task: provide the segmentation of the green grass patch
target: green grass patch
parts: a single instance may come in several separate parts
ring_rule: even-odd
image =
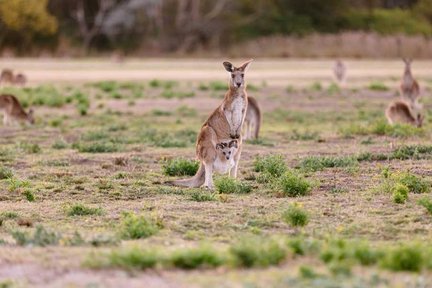
[[[102,142],[97,142],[87,143],[77,142],[72,145],[72,148],[77,149],[79,152],[84,153],[109,153],[118,152],[120,149],[118,144],[111,142],[106,142],[100,141]]]
[[[189,269],[206,268],[211,268],[218,267],[224,264],[225,260],[222,258],[220,253],[216,251],[209,247],[203,246],[203,247],[188,249],[179,250],[173,253],[169,260],[172,265],[177,268],[191,270]]]
[[[234,245],[230,248],[230,252],[233,258],[234,265],[238,267],[244,267],[248,268],[255,267],[267,267],[273,265],[277,265],[281,263],[286,257],[287,252],[285,248],[277,242],[272,240],[266,240],[255,238],[250,239],[245,239]]]
[[[309,222],[309,217],[310,217],[306,210],[302,209],[298,204],[292,204],[282,213],[282,217],[283,221],[293,227],[302,227],[306,226]]]
[[[182,158],[175,158],[177,159],[172,159],[165,162],[162,167],[163,173],[168,176],[191,176],[195,175],[198,170],[199,166],[199,161],[194,160],[190,160]]]
[[[293,171],[288,171],[277,179],[275,179],[271,186],[272,186],[272,190],[276,193],[281,196],[290,197],[296,197],[305,196],[309,194],[312,189],[313,184],[302,176],[297,173]]]
[[[424,198],[419,199],[418,203],[419,205],[424,207],[428,213],[432,215],[432,199],[424,197]]]
[[[97,215],[101,215],[104,213],[103,212],[102,208],[95,208],[86,206],[82,204],[78,203],[79,204],[73,204],[66,208],[66,214],[69,216],[80,216]]]
[[[121,238],[126,240],[131,239],[140,239],[147,238],[157,233],[162,227],[162,223],[157,221],[156,220],[144,215],[139,215],[129,212],[124,212],[122,216],[121,222],[118,227],[120,236]]]
[[[389,89],[384,83],[376,81],[373,81],[375,82],[371,82],[368,86],[368,89],[374,91],[388,91]]]
[[[14,239],[19,246],[38,246],[43,247],[57,245],[59,244],[60,236],[57,232],[50,231],[43,227],[44,226],[38,225],[33,234],[28,232],[16,231],[12,231],[11,234]]]
[[[251,192],[252,191],[252,187],[248,184],[228,176],[223,176],[217,178],[214,183],[217,192],[223,194],[246,194]]]
[[[305,171],[318,171],[322,170],[326,168],[345,167],[351,167],[355,166],[359,163],[356,158],[351,156],[340,157],[322,156],[309,156],[300,161],[298,167]]]
[[[401,183],[397,183],[393,188],[392,196],[393,198],[393,202],[398,203],[396,204],[401,204],[405,203],[408,198],[408,194],[409,190],[408,187]]]
[[[9,168],[2,166],[0,166],[0,180],[4,179],[8,179],[13,177],[13,171]]]
[[[254,166],[254,170],[257,172],[268,174],[274,177],[278,177],[285,173],[287,170],[287,166],[284,159],[282,155],[268,155],[270,156],[258,157],[256,158],[253,164]]]

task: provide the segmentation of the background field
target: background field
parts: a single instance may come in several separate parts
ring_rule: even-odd
[[[142,60],[128,59],[124,64],[102,60],[62,61],[23,59],[2,61],[2,66],[27,73],[30,83],[26,89],[6,87],[3,91],[14,93],[24,104],[35,109],[37,123],[32,127],[0,127],[0,286],[81,287],[158,287],[308,287],[395,287],[429,287],[432,280],[430,256],[432,217],[417,201],[430,197],[431,163],[432,66],[430,61],[413,62],[414,74],[421,84],[426,116],[425,128],[420,129],[403,126],[392,128],[385,124],[383,109],[398,96],[397,88],[403,66],[401,61],[348,61],[348,83],[341,87],[332,83],[332,60],[255,60],[247,75],[249,95],[257,99],[264,114],[260,140],[245,143],[238,176],[243,186],[252,188],[244,193],[211,192],[198,189],[183,189],[162,185],[164,181],[175,178],[164,173],[164,165],[177,158],[194,159],[194,143],[201,124],[221,101],[226,89],[226,76],[221,63],[225,59],[191,60],[164,59]],[[256,170],[256,158],[279,154],[292,173],[302,175],[312,186],[310,194],[289,198],[282,187],[264,183],[264,173]],[[405,204],[394,204],[392,181],[397,182],[401,173],[413,176],[420,190],[412,190]],[[135,218],[122,212],[130,212],[144,216],[154,234],[132,240],[121,232]],[[284,222],[282,213],[294,203],[309,215],[310,222],[304,227],[295,227]],[[238,261],[239,242],[252,252],[261,247],[271,261],[257,260],[250,268]],[[145,256],[121,261],[114,257],[132,247],[146,251]],[[156,251],[164,257],[148,270],[141,260],[149,255],[148,251]],[[187,254],[198,267],[190,267],[172,259],[180,252]],[[215,254],[228,258],[213,268]],[[205,250],[205,256],[197,257],[189,248]],[[365,262],[354,252],[360,250],[371,259]],[[412,263],[401,268],[393,263]]]

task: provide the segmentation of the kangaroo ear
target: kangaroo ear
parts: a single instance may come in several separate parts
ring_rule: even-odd
[[[242,64],[239,68],[240,70],[245,71],[247,70],[250,64],[253,60],[254,59],[251,59]]]
[[[236,140],[231,140],[229,143],[229,148],[236,147],[234,148],[238,148],[238,141]]]
[[[226,71],[231,72],[233,72],[233,67],[232,63],[231,63],[227,61],[225,61],[224,63],[223,61],[224,68],[225,66]]]

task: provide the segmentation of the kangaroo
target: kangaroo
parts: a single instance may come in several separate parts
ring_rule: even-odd
[[[178,180],[167,182],[169,184],[187,187],[198,187],[203,186],[213,190],[213,169],[217,156],[217,151],[216,147],[217,143],[225,142],[233,139],[237,139],[237,151],[233,154],[234,165],[229,171],[229,175],[235,178],[237,177],[237,171],[242,149],[242,143],[241,132],[246,112],[248,101],[246,90],[245,73],[252,60],[250,60],[237,67],[233,66],[230,62],[223,62],[223,65],[229,74],[229,88],[222,102],[204,123],[197,138],[196,147],[196,153],[197,157],[200,161],[200,165],[196,175],[189,179]]]
[[[216,144],[217,156],[213,164],[213,168],[215,172],[222,174],[226,174],[227,173],[233,168],[235,164],[234,160],[234,156],[237,151],[238,145],[238,141],[236,140],[232,140],[228,142],[223,142]]]
[[[18,73],[14,78],[13,83],[18,86],[25,86],[26,82],[27,84],[27,79],[25,75],[21,73]]]
[[[404,73],[401,80],[400,88],[400,92],[402,97],[407,99],[410,101],[416,100],[418,97],[420,93],[420,91],[418,83],[414,78],[411,71],[411,64],[412,60],[410,59],[403,58],[403,60],[405,64],[405,68]]]
[[[29,124],[34,124],[34,118],[33,111],[31,108],[28,113],[25,112],[17,98],[15,96],[7,94],[2,94],[4,95],[0,95],[0,111],[2,111],[4,115],[3,122],[5,126],[11,125],[17,123],[15,122],[23,121]]]
[[[422,127],[424,118],[424,116],[421,111],[423,106],[416,101],[410,102],[403,100],[397,100],[390,103],[385,112],[386,117],[388,121],[391,125],[398,123],[403,123],[412,125],[418,127]]]
[[[248,106],[246,111],[245,122],[246,129],[245,130],[244,139],[258,139],[261,123],[261,111],[257,102],[255,98],[249,96],[248,99]]]
[[[4,69],[1,71],[0,78],[0,85],[3,84],[13,84],[14,80],[14,78],[13,71],[10,69]]]
[[[333,68],[334,74],[336,79],[339,83],[343,83],[346,79],[346,67],[344,63],[339,59],[338,59],[335,64]]]

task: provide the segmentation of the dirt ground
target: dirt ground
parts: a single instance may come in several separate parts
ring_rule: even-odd
[[[316,183],[310,195],[292,198],[277,196],[255,180],[254,161],[257,156],[281,154],[290,168],[297,169],[303,158],[310,156],[349,157],[363,152],[389,154],[401,145],[431,145],[432,85],[432,62],[413,62],[414,73],[421,86],[426,118],[425,127],[407,135],[354,131],[384,120],[384,109],[398,94],[397,88],[403,67],[402,61],[346,61],[348,68],[348,81],[339,87],[333,84],[331,60],[255,59],[246,76],[249,86],[249,94],[258,100],[263,113],[260,141],[244,143],[239,173],[240,180],[251,185],[252,193],[219,195],[215,201],[192,201],[189,189],[176,189],[160,184],[174,177],[163,174],[164,160],[179,157],[194,159],[194,140],[204,120],[222,101],[227,76],[220,59],[193,60],[163,59],[128,59],[122,64],[100,59],[71,60],[22,59],[2,61],[0,68],[10,67],[27,75],[30,88],[3,88],[35,108],[36,126],[0,127],[0,166],[13,170],[13,179],[0,179],[0,215],[6,217],[0,227],[0,287],[316,287],[432,287],[432,273],[427,268],[415,273],[389,271],[376,266],[368,267],[354,265],[349,276],[334,275],[328,271],[326,264],[315,257],[290,257],[278,265],[262,268],[238,268],[223,266],[218,268],[189,270],[162,267],[146,270],[131,270],[109,267],[90,268],[86,263],[111,251],[131,247],[170,251],[206,244],[225,249],[242,238],[257,234],[264,238],[304,236],[322,240],[329,236],[367,241],[373,245],[391,245],[414,242],[427,243],[432,240],[432,216],[416,203],[424,195],[412,194],[404,205],[394,204],[389,193],[377,192],[383,168],[388,167],[392,171],[408,171],[428,181],[432,180],[432,158],[359,162],[355,165],[304,172],[306,178]],[[154,236],[137,240],[118,240],[117,230],[124,211],[156,215],[163,221],[163,228]],[[61,236],[58,244],[41,247],[35,244],[19,245],[13,231],[33,232],[39,224]],[[291,203],[300,203],[309,213],[311,222],[300,231],[284,223],[280,215]],[[102,209],[100,215],[70,216],[66,212],[69,206],[77,203]],[[324,275],[323,282],[307,282],[299,276],[299,268],[305,265]],[[80,147],[108,141],[116,148],[106,153],[84,153]],[[86,96],[90,107],[81,115],[78,93]],[[74,245],[69,241],[77,231],[88,244]],[[56,105],[51,99],[51,94],[69,99]],[[28,192],[35,197],[29,201]]]

